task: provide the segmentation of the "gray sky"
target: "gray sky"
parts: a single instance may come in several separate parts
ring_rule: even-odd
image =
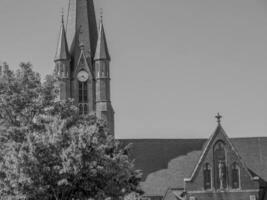
[[[104,22],[112,61],[111,65],[112,81],[112,99],[116,117],[116,136],[120,138],[181,138],[208,137],[216,127],[214,116],[219,110],[223,116],[223,125],[227,133],[232,137],[251,136],[267,136],[267,0],[261,0],[153,0],[96,0],[96,12],[104,8]],[[67,7],[67,0],[0,0],[0,60],[6,61],[13,67],[17,67],[20,61],[29,61],[34,65],[34,69],[43,75],[51,73],[54,65],[53,61],[59,29],[61,7]]]

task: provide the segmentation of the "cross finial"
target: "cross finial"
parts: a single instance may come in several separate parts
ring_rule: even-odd
[[[221,117],[220,113],[216,113],[218,114],[214,117],[218,120],[217,121],[218,125],[220,125],[222,116]]]
[[[64,8],[62,8],[61,12],[61,16],[62,24],[64,23]]]
[[[101,8],[100,11],[100,23],[103,23],[103,8]]]

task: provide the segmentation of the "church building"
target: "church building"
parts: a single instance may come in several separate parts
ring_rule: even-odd
[[[267,200],[267,137],[229,138],[223,128],[221,122],[221,116],[217,114],[217,127],[209,139],[127,139],[120,140],[123,145],[132,143],[133,147],[130,153],[135,160],[135,168],[143,171],[143,179],[141,185],[144,192],[142,199],[153,200]],[[55,58],[55,72],[60,93],[59,97],[62,101],[72,97],[81,114],[95,113],[97,117],[107,121],[113,134],[114,132],[114,111],[111,103],[110,86],[110,58],[102,17],[97,25],[93,0],[68,0],[68,12],[65,21],[62,16],[59,38]]]

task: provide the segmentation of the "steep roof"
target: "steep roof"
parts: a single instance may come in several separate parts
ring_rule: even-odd
[[[65,29],[64,25],[63,16],[62,17],[62,22],[61,24],[59,37],[57,47],[56,54],[54,59],[55,61],[60,60],[65,60],[69,59],[69,55],[68,46],[67,42]]]
[[[97,60],[110,60],[110,57],[107,44],[106,37],[103,24],[102,18],[101,17],[99,28],[98,39],[96,49],[95,55],[94,59]]]
[[[133,143],[132,155],[135,160],[135,165],[137,169],[143,170],[143,181],[142,186],[146,195],[159,195],[163,196],[168,188],[180,188],[184,187],[184,183],[183,179],[189,177],[193,171],[200,157],[204,145],[208,139],[143,139],[145,140],[140,139],[134,140],[120,140],[123,144]],[[230,138],[230,140],[237,150],[247,167],[264,180],[267,181],[267,137],[256,137],[252,138]]]
[[[202,147],[206,140],[207,139],[123,139],[125,140],[120,140],[123,144],[127,144],[132,143],[131,155],[135,160],[135,165],[137,169],[142,169],[143,174],[144,181],[148,174],[162,169],[167,168],[169,162],[173,159],[180,156],[186,155],[191,152],[201,150]]]

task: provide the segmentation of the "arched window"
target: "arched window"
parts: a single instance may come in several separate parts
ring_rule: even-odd
[[[204,166],[203,172],[204,180],[204,189],[207,190],[211,189],[211,168],[209,164],[210,163],[206,163]]]
[[[87,88],[88,88],[87,86],[87,82],[80,82],[78,83],[79,85],[79,91],[78,89],[79,93],[79,103],[87,103],[88,99],[88,95],[87,91],[88,93]]]
[[[240,169],[237,163],[235,161],[232,165],[232,187],[233,189],[237,189],[240,188]]]
[[[64,72],[64,66],[61,62],[60,67],[60,76],[62,76]]]
[[[60,64],[59,62],[56,66],[55,72],[57,77],[58,76],[60,75]]]
[[[214,166],[215,174],[214,172],[215,184],[215,188],[218,189],[222,190],[226,188],[227,186],[227,176],[226,158],[225,145],[223,141],[219,141],[215,144],[214,149]]]
[[[80,114],[88,114],[88,85],[87,87],[88,82],[87,81],[85,82],[80,82],[79,80],[78,85],[78,91],[79,99],[78,97],[79,102],[79,106]]]

